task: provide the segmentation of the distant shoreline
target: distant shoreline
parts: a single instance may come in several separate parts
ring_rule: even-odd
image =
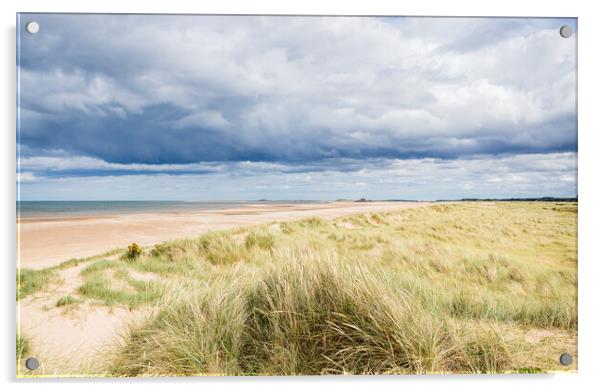
[[[259,200],[257,201],[224,201],[220,202],[214,201],[27,201],[17,202],[17,220],[22,222],[63,219],[87,219],[99,217],[109,217],[127,214],[152,213],[178,214],[204,211],[225,210],[268,205],[292,205],[320,203],[329,203],[329,201],[277,201]]]
[[[450,201],[459,202],[486,202],[490,201],[499,202],[578,202],[578,197],[539,197],[537,198],[465,198],[457,200],[438,200],[435,202],[452,202]]]
[[[281,204],[251,204],[234,208],[169,212],[146,211],[139,213],[116,213],[78,217],[66,216],[47,218],[18,220],[18,267],[38,269],[56,265],[73,258],[80,258],[97,255],[116,248],[123,248],[132,242],[147,246],[170,240],[198,237],[202,234],[210,231],[275,222],[300,220],[313,217],[329,219],[347,215],[362,213],[382,212],[424,206],[432,203],[404,202],[347,202],[336,202]]]
[[[450,202],[578,202],[578,197],[540,197],[538,198],[481,198],[441,199],[432,201],[405,199],[397,199],[375,200],[363,198],[359,199],[343,199],[318,201],[312,200],[269,200],[265,199],[244,201],[21,201],[17,201],[17,222],[23,223],[62,220],[87,220],[97,218],[107,218],[130,214],[138,214],[153,213],[173,215],[210,211],[230,210],[244,208],[260,208],[265,206],[284,207],[291,207],[299,205],[311,205],[345,203],[387,203],[394,202],[417,203]]]

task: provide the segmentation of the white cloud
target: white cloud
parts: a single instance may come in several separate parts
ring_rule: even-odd
[[[303,172],[286,171],[300,167],[269,164],[243,163],[225,163],[215,167],[204,175],[188,174],[191,165],[171,166],[172,173],[181,170],[183,174],[173,175],[162,174],[157,167],[138,167],[149,170],[143,175],[98,176],[98,171],[83,177],[55,177],[40,178],[34,183],[26,183],[21,194],[24,198],[59,199],[69,194],[76,199],[170,199],[207,200],[228,199],[232,200],[249,199],[336,199],[340,198],[409,199],[452,199],[472,197],[508,197],[575,196],[577,155],[573,153],[553,153],[492,158],[486,156],[469,159],[444,160],[438,159],[378,160],[357,162],[347,161],[347,165],[357,164],[361,168],[340,172],[341,162],[337,162],[328,170],[312,170],[307,166]],[[74,163],[60,163],[57,159],[54,163],[64,168]],[[26,161],[30,168],[34,166],[34,160]],[[81,167],[83,163],[79,162],[75,166]]]
[[[198,113],[192,114],[185,117],[179,119],[174,123],[176,127],[188,127],[192,126],[201,127],[207,127],[217,129],[222,129],[227,128],[232,126],[232,124],[224,118],[222,113],[218,111],[212,110],[206,110]]]
[[[82,49],[76,48],[67,70],[64,64],[48,64],[39,69],[21,69],[21,83],[25,108],[57,114],[70,110],[91,114],[123,117],[162,103],[175,105],[183,110],[180,117],[166,120],[166,126],[185,127],[237,128],[242,132],[241,142],[290,135],[306,138],[311,146],[317,128],[330,132],[330,142],[338,147],[365,142],[385,147],[395,140],[437,137],[462,138],[489,135],[518,140],[527,127],[536,139],[526,141],[533,147],[547,138],[539,133],[551,131],[537,126],[575,114],[575,39],[560,39],[556,28],[532,20],[411,18],[392,22],[385,18],[268,17],[198,17],[103,16],[87,19],[97,27],[73,39],[81,45],[90,45],[102,53],[84,52],[85,58],[75,57]],[[47,38],[51,50],[62,52],[64,40]],[[64,31],[71,34],[81,22],[70,18]],[[564,139],[567,129],[554,129],[555,137]],[[122,25],[128,25],[127,35],[122,32]],[[510,22],[514,29],[504,30]],[[116,61],[124,68],[111,64]]]
[[[17,181],[17,183],[29,182],[33,182],[37,179],[35,175],[31,172],[18,172],[16,177]]]

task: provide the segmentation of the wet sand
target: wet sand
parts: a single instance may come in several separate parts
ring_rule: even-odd
[[[314,217],[329,219],[351,214],[370,212],[381,212],[404,208],[418,207],[426,204],[415,202],[353,202],[347,201],[327,203],[251,205],[235,209],[177,212],[138,213],[56,218],[30,218],[17,221],[18,242],[17,253],[17,267],[37,269],[54,266],[72,258],[79,258],[97,255],[116,248],[124,248],[133,241],[143,246],[150,246],[164,241],[198,236],[208,231],[280,221],[288,221]]]

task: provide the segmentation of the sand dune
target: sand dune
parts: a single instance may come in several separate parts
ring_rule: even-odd
[[[163,241],[196,236],[208,231],[226,229],[238,226],[245,226],[275,221],[287,221],[313,217],[319,217],[328,219],[350,214],[366,212],[380,212],[403,208],[417,207],[425,204],[410,202],[335,202],[315,204],[276,204],[272,205],[258,204],[235,209],[203,211],[144,213],[58,218],[23,219],[18,222],[18,267],[37,269],[53,266],[69,259],[96,255],[116,248],[125,247],[133,241],[145,246],[152,245]]]

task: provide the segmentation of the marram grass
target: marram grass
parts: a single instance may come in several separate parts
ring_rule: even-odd
[[[230,278],[220,279],[161,311],[158,316],[130,333],[127,343],[118,351],[110,371],[116,375],[167,374],[264,374],[277,375],[314,374],[371,374],[441,372],[493,372],[501,370],[509,363],[508,347],[492,329],[475,324],[468,325],[450,320],[444,313],[431,311],[413,300],[410,292],[395,289],[384,275],[376,275],[360,265],[343,265],[326,253],[286,260],[291,254],[278,254],[283,258],[281,264],[269,266],[250,281],[248,275],[237,269]]]
[[[558,355],[566,350],[576,355],[577,309],[577,203],[480,202],[435,205],[386,213],[366,213],[328,221],[317,218],[209,233],[198,238],[167,242],[145,250],[133,261],[98,259],[81,271],[86,283],[79,290],[81,299],[99,301],[107,305],[152,306],[157,310],[145,323],[127,330],[122,344],[108,352],[105,371],[112,375],[227,375],[465,373],[537,372],[562,369],[557,362]],[[155,274],[157,280],[140,282],[128,272]]]

